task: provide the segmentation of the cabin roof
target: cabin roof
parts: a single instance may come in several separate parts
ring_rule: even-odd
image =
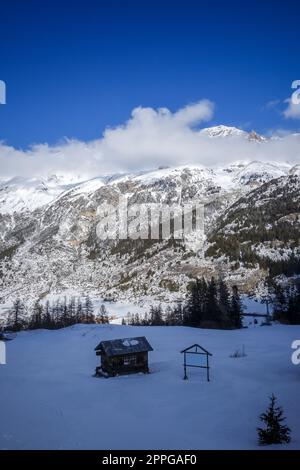
[[[143,337],[125,338],[106,341],[101,341],[95,349],[95,351],[99,351],[104,352],[108,356],[112,357],[113,356],[125,355],[129,354],[146,352],[153,351],[153,349],[144,336]]]
[[[210,356],[212,356],[212,354],[204,348],[198,344],[195,344],[181,351],[181,353],[195,352],[198,353],[198,349],[202,350],[204,353]]]

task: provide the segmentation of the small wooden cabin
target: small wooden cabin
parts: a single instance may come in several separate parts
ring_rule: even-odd
[[[140,372],[147,373],[149,372],[148,361],[148,352],[153,350],[153,349],[145,337],[137,337],[133,338],[126,338],[100,342],[98,346],[95,349],[96,355],[101,357],[101,365],[96,369],[95,376],[101,376],[110,377],[123,374],[137,373]]]

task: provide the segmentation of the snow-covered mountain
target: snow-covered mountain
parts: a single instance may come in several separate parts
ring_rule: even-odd
[[[284,165],[272,163],[264,162],[260,162],[254,161],[245,166],[238,171],[234,177],[235,182],[240,185],[250,185],[257,186],[268,181],[278,178],[282,176],[286,176],[293,168],[289,165]]]
[[[33,211],[37,208],[46,205],[52,201],[62,193],[77,184],[79,183],[73,178],[59,177],[55,175],[44,178],[33,178],[17,177],[0,180],[0,213],[14,214],[14,212]]]
[[[291,219],[294,233],[298,233],[296,212],[299,201],[299,176],[290,176],[293,168],[255,162],[246,165],[241,163],[224,168],[184,167],[159,169],[154,171],[108,178],[98,178],[72,185],[61,191],[60,185],[49,203],[42,198],[40,207],[26,206],[27,210],[12,213],[3,209],[0,215],[0,287],[2,300],[6,301],[19,295],[32,300],[71,289],[82,294],[88,291],[100,296],[110,295],[117,298],[135,300],[149,295],[159,300],[182,298],[191,279],[196,276],[224,275],[229,282],[237,282],[245,292],[254,287],[256,282],[266,274],[258,258],[260,253],[265,257],[273,242],[271,227],[280,219],[294,215]],[[99,241],[96,236],[97,208],[102,203],[116,204],[120,195],[127,195],[129,205],[156,202],[172,204],[179,202],[205,202],[205,219],[206,239],[204,252],[199,253],[191,240],[180,242],[149,240],[121,240]],[[256,222],[258,214],[249,210],[255,205],[262,210],[261,218],[270,199],[280,209],[276,217],[266,218],[264,223],[272,237],[266,241],[264,236],[257,238],[257,247],[253,246],[254,260],[252,264],[232,255],[232,250],[221,243],[220,236],[225,240],[231,230],[236,238],[227,243],[237,244],[244,240],[245,228]],[[280,247],[291,255],[295,253],[295,236],[290,229],[291,241],[282,238]],[[234,207],[238,214],[245,213],[246,220],[244,229],[229,217]],[[280,187],[284,188],[284,197],[278,193]],[[40,192],[39,186],[34,185],[35,191]],[[292,207],[289,197],[296,201]],[[229,221],[224,228],[222,222]],[[249,232],[250,241],[253,233]]]
[[[0,214],[9,214],[31,212],[52,202],[64,194],[77,194],[93,192],[103,186],[113,186],[117,184],[128,184],[132,182],[146,187],[152,184],[161,186],[162,191],[165,183],[181,185],[182,180],[189,178],[191,186],[197,185],[202,190],[217,186],[225,190],[241,190],[241,187],[250,184],[257,185],[275,178],[289,174],[299,174],[299,165],[294,166],[287,164],[283,165],[274,163],[254,162],[246,163],[238,162],[224,167],[210,168],[199,165],[191,165],[172,168],[163,168],[135,173],[99,176],[86,181],[81,181],[72,177],[68,179],[54,175],[44,178],[33,178],[17,177],[0,180]]]
[[[91,292],[100,296],[110,295],[114,298],[136,300],[150,296],[158,301],[185,297],[190,280],[198,276],[224,276],[229,283],[238,283],[243,291],[247,292],[255,287],[256,283],[267,274],[264,259],[269,256],[274,259],[274,250],[278,246],[287,261],[299,255],[300,186],[299,165],[281,164],[274,162],[247,162],[241,161],[224,166],[210,168],[199,165],[188,165],[133,173],[97,176],[87,181],[80,181],[80,177],[54,176],[43,178],[24,178],[2,179],[0,185],[0,301],[6,302],[19,296],[32,301],[53,293],[60,294],[70,289],[78,293]],[[205,243],[201,252],[193,237],[186,237],[183,241],[161,240],[115,240],[99,241],[95,233],[98,221],[97,209],[103,202],[116,205],[121,195],[127,197],[129,205],[147,203],[162,203],[169,204],[197,202],[205,204]],[[249,139],[249,134],[234,128],[220,126],[201,131],[211,134],[211,138],[231,138],[235,133]],[[265,145],[265,141],[257,139],[258,145]],[[288,224],[289,231],[282,229]]]
[[[233,127],[222,125],[217,125],[219,126],[215,126],[203,129],[199,132],[202,134],[212,138],[219,137],[223,138],[232,137],[246,137],[249,135],[246,131]]]
[[[203,129],[200,132],[201,135],[207,136],[211,138],[242,138],[246,139],[250,141],[259,142],[267,142],[267,139],[263,136],[255,132],[256,131],[247,132],[241,129],[234,127],[227,126],[221,125],[217,125],[219,126],[215,126]]]

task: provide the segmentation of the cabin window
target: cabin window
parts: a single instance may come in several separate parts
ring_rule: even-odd
[[[136,365],[137,363],[137,357],[135,356],[126,356],[128,357],[124,357],[124,365]]]

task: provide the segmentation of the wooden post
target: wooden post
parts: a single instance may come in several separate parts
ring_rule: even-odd
[[[207,360],[207,381],[209,382],[210,381],[209,374],[209,359],[208,354],[206,354]]]
[[[187,380],[188,379],[186,371],[186,352],[184,352],[184,380]]]

